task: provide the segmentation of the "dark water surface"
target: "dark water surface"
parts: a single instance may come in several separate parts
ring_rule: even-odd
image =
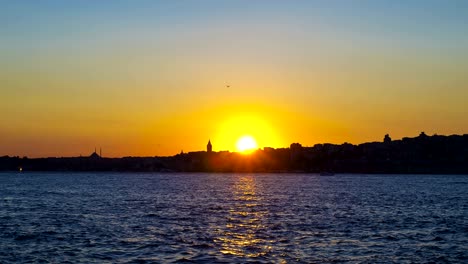
[[[207,263],[243,263],[247,262],[270,263],[286,263],[361,262],[373,263],[468,262],[468,176],[394,175],[349,175],[323,176],[303,174],[222,174],[49,173],[0,173],[0,263],[20,262],[121,263],[182,263],[186,262]]]

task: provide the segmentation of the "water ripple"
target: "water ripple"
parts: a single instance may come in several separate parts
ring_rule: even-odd
[[[109,173],[99,174],[82,173],[54,174],[44,173],[24,174],[0,173],[0,263],[210,263],[319,263],[328,262],[373,263],[388,262],[399,263],[440,262],[463,263],[468,262],[468,194],[465,187],[468,183],[468,176],[339,175],[330,177],[299,174],[116,174]]]

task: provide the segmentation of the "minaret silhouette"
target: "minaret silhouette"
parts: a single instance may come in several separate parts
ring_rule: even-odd
[[[102,157],[102,148],[100,146],[100,157]]]

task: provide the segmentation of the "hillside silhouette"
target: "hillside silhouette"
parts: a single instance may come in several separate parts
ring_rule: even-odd
[[[305,147],[298,143],[292,143],[289,148],[264,148],[247,155],[229,151],[215,152],[210,149],[203,151],[183,153],[168,157],[138,157],[106,158],[102,157],[95,152],[89,157],[45,158],[10,157],[8,156],[0,157],[0,171],[71,171],[118,171],[141,172],[297,172],[318,173],[322,172],[345,173],[373,173],[418,174],[422,173],[433,174],[468,174],[468,135],[459,135],[443,136],[437,135],[429,136],[422,132],[419,136],[412,138],[406,137],[400,140],[393,140],[386,134],[382,142],[372,142],[356,145],[345,143],[340,145],[334,144],[317,144],[311,147]]]

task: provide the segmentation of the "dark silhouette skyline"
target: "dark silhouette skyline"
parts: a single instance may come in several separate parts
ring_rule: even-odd
[[[104,158],[95,151],[88,157],[46,158],[11,157],[7,156],[0,157],[0,171],[112,171],[185,172],[305,172],[318,173],[322,172],[349,173],[445,173],[453,174],[458,173],[468,173],[468,135],[459,135],[443,136],[437,135],[429,136],[422,132],[419,136],[413,138],[405,137],[400,140],[392,140],[389,134],[385,135],[382,142],[370,142],[357,145],[346,143],[340,145],[327,143],[306,147],[298,143],[292,143],[289,148],[272,148],[266,147],[247,154],[225,151],[216,152],[212,151],[212,143],[209,139],[206,151],[184,152],[173,156],[161,157],[138,157]]]

